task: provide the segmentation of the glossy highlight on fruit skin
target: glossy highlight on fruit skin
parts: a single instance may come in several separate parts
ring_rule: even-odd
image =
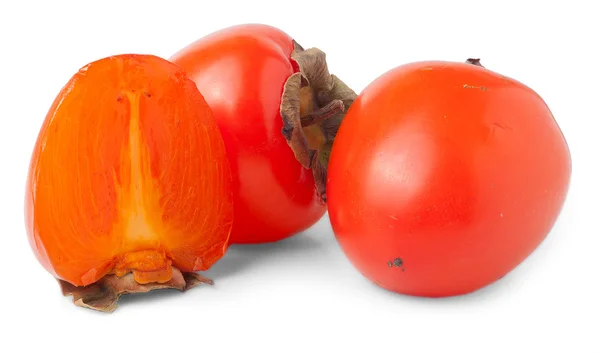
[[[459,295],[475,291],[501,278],[523,261],[545,238],[558,218],[567,194],[571,175],[571,159],[568,146],[551,112],[541,97],[524,84],[481,67],[465,63],[432,61],[407,64],[393,69],[375,80],[360,94],[347,114],[334,143],[329,168],[328,190],[329,214],[335,235],[345,255],[363,275],[383,288],[402,294],[432,297]]]
[[[131,272],[138,283],[164,283],[171,279],[174,267],[183,272],[206,270],[224,254],[232,223],[231,177],[222,140],[211,111],[194,84],[180,68],[164,59],[149,55],[129,55],[123,54],[95,61],[80,69],[61,90],[49,111],[41,129],[32,155],[26,193],[26,224],[30,243],[39,261],[54,276],[77,286],[91,285],[107,274],[123,275]]]
[[[326,213],[326,207],[317,196],[311,171],[299,164],[282,135],[283,122],[279,111],[283,88],[288,77],[298,70],[290,59],[290,54],[294,48],[292,38],[280,30],[270,26],[255,24],[249,24],[225,28],[200,39],[179,51],[169,59],[184,69],[196,83],[214,113],[225,143],[233,177],[235,217],[230,243],[261,243],[278,241],[296,234],[315,224]]]

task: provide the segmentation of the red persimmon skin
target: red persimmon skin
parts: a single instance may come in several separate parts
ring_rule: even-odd
[[[565,200],[571,176],[571,159],[569,149],[561,131],[545,102],[531,89],[519,82],[475,65],[437,61],[412,63],[389,71],[370,84],[359,96],[348,112],[335,140],[329,165],[328,190],[329,215],[337,240],[350,261],[363,275],[383,288],[399,293],[431,297],[451,296],[473,292],[501,278],[524,260],[544,239],[555,223]]]
[[[324,215],[326,208],[316,195],[312,173],[298,163],[281,133],[283,124],[279,110],[285,80],[298,69],[289,59],[293,48],[292,38],[278,29],[266,25],[250,24],[230,27],[201,38],[178,52],[169,59],[188,72],[211,107],[224,140],[233,176],[234,200],[234,221],[230,243],[261,243],[278,241],[298,233],[312,226]]]

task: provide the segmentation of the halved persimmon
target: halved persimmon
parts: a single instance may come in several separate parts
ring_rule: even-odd
[[[157,287],[174,287],[183,289],[205,279],[188,273],[207,269],[224,255],[233,219],[230,169],[225,153],[224,144],[211,110],[194,84],[178,66],[156,56],[123,54],[102,59],[88,64],[72,77],[57,96],[43,124],[32,155],[26,194],[26,222],[30,243],[38,259],[51,274],[62,281],[64,292],[73,293],[81,305],[103,309],[113,309],[120,293],[150,290]],[[98,304],[96,289],[105,291],[108,283],[112,291],[104,302]],[[91,290],[81,293],[80,286]]]

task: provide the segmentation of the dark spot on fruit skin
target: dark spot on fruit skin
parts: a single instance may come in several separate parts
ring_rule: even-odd
[[[399,257],[387,262],[389,268],[390,267],[401,268],[403,272],[404,270],[404,264],[402,259]]]

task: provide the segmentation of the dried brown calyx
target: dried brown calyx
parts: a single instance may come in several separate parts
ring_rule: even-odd
[[[131,272],[119,277],[114,274],[109,274],[94,283],[84,287],[78,287],[59,279],[60,286],[64,296],[72,295],[74,304],[78,306],[109,313],[115,311],[120,296],[127,294],[143,293],[159,289],[176,289],[183,292],[201,283],[212,285],[213,281],[198,274],[191,272],[182,272],[172,266],[172,277],[169,281],[162,283],[155,282],[151,283],[143,284],[138,283]]]
[[[330,74],[327,66],[325,53],[316,48],[304,49],[294,41],[294,49],[291,55],[291,59],[298,64],[299,71],[289,77],[285,84],[281,102],[280,111],[284,126],[282,133],[295,155],[296,159],[306,168],[312,170],[318,195],[326,203],[326,194],[327,168],[332,145],[338,130],[347,111],[357,96],[355,92],[334,75]]]

